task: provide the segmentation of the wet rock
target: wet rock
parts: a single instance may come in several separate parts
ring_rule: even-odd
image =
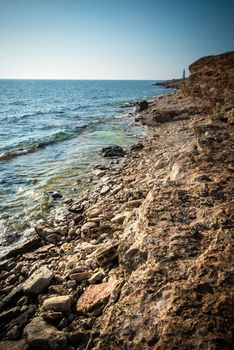
[[[68,313],[71,310],[72,298],[70,295],[61,295],[63,296],[59,296],[51,297],[47,299],[45,299],[42,306],[44,310],[51,310],[64,313]]]
[[[41,240],[37,235],[33,234],[32,234],[30,238],[25,241],[17,243],[10,251],[5,251],[1,254],[0,255],[0,260],[5,259],[6,259],[19,255],[21,255],[30,251],[42,245],[42,241]]]
[[[116,157],[122,157],[126,154],[125,153],[122,147],[115,145],[116,146],[111,146],[103,148],[102,151],[102,156],[105,157],[111,157],[109,158]]]
[[[36,349],[55,350],[61,350],[65,348],[67,341],[65,333],[61,331],[59,331],[54,327],[48,324],[40,317],[35,317],[25,328],[24,333],[25,333],[28,344]]]
[[[5,341],[1,341],[0,344],[0,350],[26,350],[28,349],[28,345],[25,339],[20,339],[22,340],[12,341],[8,341],[10,340]]]
[[[40,293],[49,286],[50,282],[54,275],[51,270],[49,270],[46,266],[42,266],[42,267],[35,271],[26,281],[23,286],[23,289],[25,293],[31,293],[38,294]]]
[[[114,290],[116,286],[116,280],[112,279],[107,282],[102,283],[97,285],[92,285],[88,286],[84,292],[80,297],[77,302],[77,311],[80,313],[84,314],[99,315],[102,311],[108,300],[111,294]]]
[[[57,231],[48,224],[49,223],[44,222],[40,222],[35,226],[35,230],[38,235],[44,239],[46,239],[49,235],[57,233],[55,232]]]
[[[149,104],[146,100],[142,100],[144,101],[139,102],[137,106],[137,112],[141,112],[147,109],[149,105]]]

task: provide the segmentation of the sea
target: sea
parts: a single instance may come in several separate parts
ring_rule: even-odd
[[[76,198],[85,184],[85,180],[90,174],[90,168],[101,163],[100,149],[109,145],[119,145],[125,148],[136,142],[137,138],[145,131],[134,123],[134,108],[136,102],[144,99],[151,100],[155,95],[167,93],[166,89],[151,84],[156,81],[139,81],[55,80],[0,80],[0,251],[8,248],[29,235],[36,222],[47,215],[52,208],[51,194],[58,193],[63,198]]]

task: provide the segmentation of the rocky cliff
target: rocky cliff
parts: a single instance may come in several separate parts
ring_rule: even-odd
[[[198,60],[189,66],[191,74],[188,80],[185,81],[182,87],[182,91],[187,95],[205,99],[209,102],[212,107],[215,107],[214,112],[219,113],[224,118],[230,119],[234,123],[233,111],[234,99],[233,90],[234,92],[234,52],[232,51],[220,55],[204,57]]]
[[[230,77],[233,73],[233,53],[204,58],[190,66],[191,74],[181,90],[157,99],[143,106],[136,120],[149,126],[148,138],[131,148],[117,164],[102,166],[92,172],[94,186],[84,197],[70,202],[53,218],[37,225],[36,230],[44,245],[32,251],[1,262],[1,275],[0,329],[2,340],[0,349],[49,349],[142,350],[146,349],[165,350],[225,350],[232,349],[233,282],[232,278],[233,193],[233,129],[230,118],[220,114],[220,110],[234,111],[231,106],[233,87]]]

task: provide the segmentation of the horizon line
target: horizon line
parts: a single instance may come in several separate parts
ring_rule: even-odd
[[[44,80],[57,81],[61,80],[66,81],[162,81],[175,79],[179,79],[179,78],[161,79],[125,79],[99,79],[93,78],[95,79],[76,78],[72,79],[74,78],[1,78],[0,76],[0,80]]]

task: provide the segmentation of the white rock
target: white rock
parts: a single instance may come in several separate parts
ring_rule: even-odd
[[[47,268],[46,266],[42,266],[42,267],[35,271],[26,281],[23,286],[23,289],[25,293],[31,293],[38,294],[42,292],[43,290],[49,286],[50,282],[54,275],[52,271]]]
[[[69,295],[61,295],[63,296],[58,296],[47,298],[49,299],[44,300],[42,307],[46,310],[52,310],[58,312],[62,312],[66,313],[70,311],[72,302],[72,297]]]

